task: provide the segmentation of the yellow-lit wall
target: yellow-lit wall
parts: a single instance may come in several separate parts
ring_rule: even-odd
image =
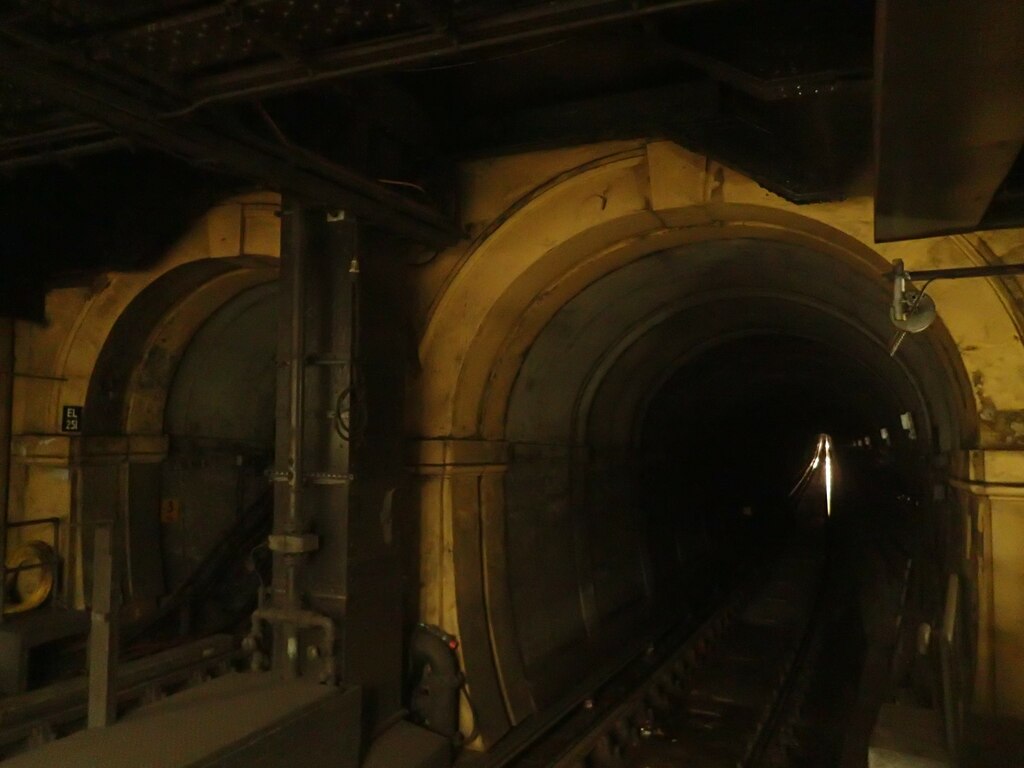
[[[911,269],[975,265],[1024,256],[1024,231],[971,234],[880,245],[872,243],[872,201],[865,197],[834,203],[799,206],[783,201],[740,174],[668,142],[635,141],[547,151],[469,162],[461,168],[461,212],[469,237],[422,266],[409,269],[421,370],[411,387],[408,408],[421,535],[421,618],[460,635],[470,684],[500,703],[512,725],[530,714],[531,701],[517,662],[506,584],[490,578],[473,592],[459,590],[460,580],[502,573],[502,479],[507,463],[504,429],[505,410],[522,355],[553,313],[584,286],[624,264],[658,250],[702,240],[754,236],[802,245],[874,268],[898,257]],[[141,290],[177,265],[196,260],[278,254],[276,199],[266,196],[224,203],[199,221],[158,266],[141,273],[100,275],[90,285],[53,291],[47,299],[47,324],[18,323],[12,518],[58,514],[71,522],[62,550],[78,564],[76,478],[88,450],[92,461],[124,465],[129,454],[161,456],[159,436],[142,430],[134,445],[124,441],[89,446],[59,433],[59,406],[83,403],[97,357],[115,321]],[[1020,499],[986,483],[1024,480],[1024,346],[1021,342],[1022,309],[999,280],[938,282],[930,289],[965,373],[978,426],[977,442],[951,466],[969,472],[974,547],[965,559],[982,601],[978,692],[981,705],[1024,716],[1024,679],[1019,648],[1024,648],[1024,516]],[[71,581],[73,602],[82,605],[80,571]]]
[[[506,588],[497,579],[484,579],[483,607],[458,600],[460,536],[476,537],[481,571],[501,574],[501,484],[505,407],[523,355],[553,313],[584,286],[635,258],[682,243],[728,237],[760,237],[799,244],[882,271],[891,259],[902,258],[909,270],[1018,260],[1024,246],[1024,231],[1003,231],[876,245],[873,241],[872,199],[862,197],[835,203],[798,206],[782,200],[740,174],[670,143],[624,142],[490,159],[464,165],[462,211],[470,237],[418,271],[421,374],[412,399],[414,433],[421,437],[421,485],[423,610],[426,619],[490,645],[490,661],[464,657],[470,678],[498,688],[513,724],[531,710],[512,640],[493,628],[511,625]],[[1024,446],[1024,352],[1020,332],[1022,310],[999,280],[937,282],[931,289],[969,385],[978,435],[972,447],[1002,466]],[[991,497],[977,485],[996,544],[969,552],[967,575],[981,586],[981,601],[989,605],[978,631],[987,656],[978,677],[978,704],[1007,713],[1024,715],[1024,681],[1016,675],[1024,642],[1024,619],[1019,610],[1024,587],[1018,553],[1024,549],[1015,501]],[[485,615],[490,634],[472,625]],[[476,498],[461,488],[475,482]]]
[[[58,548],[65,559],[65,596],[70,604],[81,607],[85,602],[82,568],[82,493],[84,476],[94,481],[102,474],[112,482],[102,495],[112,508],[92,511],[93,520],[117,516],[124,501],[124,475],[128,461],[160,460],[167,448],[163,436],[136,414],[124,414],[128,423],[133,417],[142,427],[131,431],[133,438],[101,436],[87,438],[61,433],[61,405],[83,405],[98,356],[115,322],[139,294],[177,266],[204,260],[255,256],[277,258],[279,245],[278,197],[265,194],[231,200],[215,207],[193,225],[157,265],[140,272],[99,274],[87,285],[52,290],[46,297],[46,323],[17,322],[12,437],[11,520],[56,516],[65,520]],[[153,344],[166,343],[169,334],[190,334],[223,297],[214,296],[207,302],[196,301],[173,308],[154,331]],[[11,542],[29,538],[51,538],[47,527],[27,527],[12,532]],[[146,382],[140,382],[133,407],[144,410],[147,399]],[[234,279],[240,287],[246,281],[228,274],[220,283]]]

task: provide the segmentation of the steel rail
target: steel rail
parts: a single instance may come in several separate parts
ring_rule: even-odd
[[[740,620],[744,609],[755,602],[767,589],[755,592],[752,588],[752,584],[734,592],[726,604],[701,624],[699,628],[659,660],[652,670],[613,703],[589,712],[587,704],[594,699],[576,698],[573,715],[561,713],[514,744],[500,743],[481,760],[471,763],[476,768],[501,768],[544,764],[556,768],[601,768],[620,765],[650,737],[654,712],[674,711],[690,689],[690,682],[704,664],[714,662],[718,644],[726,640],[732,627]],[[780,658],[778,684],[765,695],[751,730],[736,735],[736,741],[743,745],[743,756],[737,765],[748,768],[759,765],[767,751],[777,743],[807,659],[813,648],[821,597],[820,589],[808,585],[808,609],[798,615],[794,640]],[[820,564],[811,569],[816,573]]]

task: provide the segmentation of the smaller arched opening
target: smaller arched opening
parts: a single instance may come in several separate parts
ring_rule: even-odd
[[[276,370],[277,289],[273,282],[247,289],[216,311],[197,332],[186,349],[170,383],[165,414],[167,456],[160,468],[161,549],[165,589],[172,594],[209,566],[211,555],[227,546],[234,547],[235,563],[230,562],[232,553],[225,551],[220,568],[226,572],[195,605],[196,616],[183,607],[184,615],[202,631],[232,628],[250,608],[256,585],[237,564],[268,531],[271,509],[268,474],[273,460]]]
[[[125,554],[124,593],[135,614],[144,619],[176,609],[183,620],[178,627],[200,631],[224,628],[244,612],[254,592],[253,573],[241,573],[227,554],[235,554],[258,535],[270,509],[266,470],[273,454],[277,297],[276,260],[240,257],[193,261],[169,270],[138,294],[114,324],[99,354],[85,401],[82,442],[83,461],[77,477],[81,494],[83,582],[87,595],[92,529],[96,523],[115,518],[123,535]],[[193,600],[196,577],[220,582],[200,603]]]

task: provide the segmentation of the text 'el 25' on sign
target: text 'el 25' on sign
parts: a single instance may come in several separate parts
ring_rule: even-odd
[[[81,432],[81,422],[83,406],[79,405],[63,405],[61,408],[61,431],[67,433],[77,433]]]

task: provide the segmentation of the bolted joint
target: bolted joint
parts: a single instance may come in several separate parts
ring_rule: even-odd
[[[268,538],[268,546],[271,551],[284,554],[299,554],[317,551],[319,547],[319,537],[315,534],[307,533],[305,534],[271,534]]]

